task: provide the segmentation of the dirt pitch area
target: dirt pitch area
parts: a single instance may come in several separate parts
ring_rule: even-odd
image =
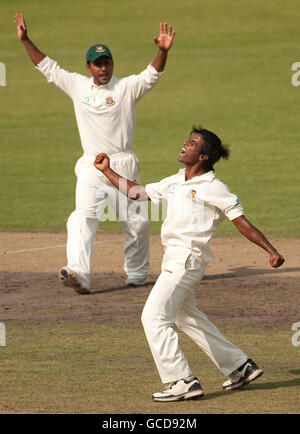
[[[149,276],[145,285],[139,288],[124,288],[125,275],[123,268],[123,235],[99,231],[96,238],[91,293],[87,295],[78,295],[70,288],[63,287],[58,281],[57,272],[66,262],[65,244],[67,234],[39,233],[0,233],[1,240],[0,251],[0,292],[1,296],[0,311],[0,321],[8,321],[53,322],[57,321],[110,322],[139,322],[144,303],[159,273],[163,249],[158,235],[151,235],[151,263]],[[213,262],[208,265],[205,277],[197,287],[196,291],[199,308],[206,313],[213,322],[222,325],[249,325],[269,328],[287,326],[289,330],[294,322],[300,321],[299,304],[300,269],[300,239],[270,239],[287,260],[279,270],[272,269],[268,263],[268,256],[264,251],[240,237],[231,238],[215,237],[211,242],[214,258]]]

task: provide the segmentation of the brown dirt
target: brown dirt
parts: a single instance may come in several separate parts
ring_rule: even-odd
[[[139,321],[143,306],[152,287],[159,273],[163,249],[158,235],[151,236],[151,264],[149,276],[145,285],[139,288],[124,288],[125,275],[123,268],[123,235],[99,231],[97,234],[93,264],[92,293],[88,295],[79,295],[70,288],[63,287],[58,281],[57,272],[66,262],[65,248],[66,234],[32,233],[0,233],[0,292],[1,296],[0,313],[0,321],[29,321],[46,322],[61,321],[106,322],[132,322]],[[198,306],[215,324],[232,325],[247,325],[269,327],[291,326],[294,322],[300,321],[299,304],[300,269],[300,239],[270,239],[287,260],[279,270],[272,269],[268,263],[268,256],[264,251],[240,237],[230,238],[216,237],[210,242],[215,258],[208,266],[205,277],[196,289]]]

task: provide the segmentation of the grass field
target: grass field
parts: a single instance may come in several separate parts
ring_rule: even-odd
[[[166,20],[174,25],[177,33],[164,76],[158,86],[137,105],[137,125],[134,149],[141,161],[141,175],[144,183],[160,179],[178,170],[176,156],[192,125],[199,123],[219,134],[224,141],[231,144],[232,156],[230,160],[216,165],[216,172],[239,196],[248,216],[260,227],[272,235],[300,236],[300,222],[298,218],[300,166],[298,148],[300,133],[297,120],[299,89],[291,85],[291,65],[299,59],[299,10],[297,0],[231,1],[213,0],[209,2],[192,0],[182,1],[116,1],[101,3],[91,0],[84,2],[78,0],[54,2],[51,9],[46,2],[1,0],[0,20],[3,42],[0,59],[7,67],[7,87],[0,87],[1,142],[0,181],[0,220],[2,229],[64,230],[67,217],[74,207],[74,165],[81,151],[71,100],[51,85],[34,69],[22,46],[17,39],[13,18],[15,11],[22,11],[27,19],[29,35],[42,51],[54,58],[65,68],[85,74],[84,57],[87,47],[99,40],[109,44],[115,59],[115,75],[122,76],[141,71],[154,57],[157,50],[151,38],[157,33],[160,20]],[[235,230],[226,224],[220,229],[220,234],[234,234]],[[114,229],[119,225],[107,223],[103,228]],[[159,231],[159,224],[153,223],[152,230]]]
[[[198,375],[205,392],[205,397],[198,401],[171,403],[156,403],[151,401],[151,392],[161,390],[161,384],[154,374],[155,367],[141,328],[139,324],[78,324],[62,322],[54,325],[38,324],[10,323],[7,329],[11,342],[1,357],[2,382],[0,411],[14,412],[17,407],[19,413],[90,413],[113,414],[117,413],[144,414],[156,414],[257,413],[299,413],[299,398],[300,374],[297,349],[290,351],[290,332],[280,329],[261,332],[259,328],[243,327],[238,330],[230,328],[225,329],[226,337],[233,338],[247,351],[251,349],[252,356],[261,361],[268,380],[261,383],[253,383],[240,392],[226,392],[222,390],[223,376],[214,366],[184,335],[180,335],[182,348],[189,358],[192,369]],[[290,356],[288,371],[286,356],[288,352]],[[127,346],[120,346],[120,342],[128,342]]]
[[[71,100],[45,80],[34,68],[17,38],[13,17],[16,12],[22,12],[27,22],[29,35],[42,51],[58,61],[66,69],[85,74],[85,53],[88,47],[98,42],[109,44],[115,60],[115,75],[120,77],[139,72],[154,59],[157,50],[151,38],[158,33],[160,21],[167,21],[175,26],[176,36],[164,75],[157,87],[138,103],[136,135],[133,149],[139,157],[143,184],[155,181],[173,173],[181,167],[175,159],[193,124],[199,124],[217,133],[232,150],[231,159],[216,164],[216,173],[239,197],[248,218],[268,236],[300,238],[299,199],[300,171],[298,114],[300,87],[291,86],[292,64],[300,59],[299,3],[295,0],[185,0],[112,0],[108,2],[71,0],[48,2],[44,0],[0,0],[1,61],[6,67],[6,86],[0,86],[1,157],[0,162],[0,231],[64,232],[68,216],[74,207],[75,176],[73,168],[82,152]],[[225,334],[261,363],[265,371],[265,380],[250,385],[239,393],[223,392],[221,386],[224,378],[206,358],[183,335],[181,343],[196,374],[200,378],[206,394],[203,400],[159,406],[151,401],[151,393],[160,390],[161,386],[139,321],[123,324],[117,321],[97,323],[79,320],[48,322],[43,320],[43,305],[41,301],[41,319],[37,321],[5,320],[8,344],[0,349],[0,413],[147,413],[151,414],[258,413],[299,413],[299,349],[291,346],[291,319],[287,318],[285,326],[269,328],[262,323],[255,326],[240,324],[225,327]],[[31,271],[22,264],[21,270],[42,279],[38,272],[48,267],[49,261],[41,255],[37,259],[32,253],[33,262]],[[267,308],[270,295],[267,277],[262,273],[261,305]],[[285,288],[284,275],[271,291],[282,291],[282,303],[294,304]],[[22,303],[22,295],[33,289],[25,285],[8,287],[18,293],[21,311],[29,307]],[[226,221],[217,232],[222,236],[237,235],[233,225]],[[13,279],[15,257],[11,256],[10,268],[0,267],[0,299],[4,272],[8,270]],[[120,232],[120,223],[106,222],[101,229]],[[56,280],[53,270],[59,267],[53,258],[51,264],[50,287]],[[161,222],[151,222],[152,233],[159,233]],[[133,303],[141,311],[141,294]],[[24,240],[17,240],[11,250],[19,248]],[[62,297],[54,284],[53,297]],[[295,251],[291,260],[298,260],[300,251]],[[291,272],[300,274],[297,263]],[[121,391],[116,399],[116,383]],[[111,292],[111,305],[117,292]],[[6,252],[2,252],[1,260],[7,259]],[[102,293],[97,295],[100,307]],[[70,310],[74,299],[70,296]],[[256,267],[254,259],[249,266]]]

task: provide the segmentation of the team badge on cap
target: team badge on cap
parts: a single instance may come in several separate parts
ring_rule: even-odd
[[[101,45],[97,45],[96,48],[95,52],[96,51],[98,53],[102,53],[106,51],[104,47]]]
[[[98,58],[102,56],[106,56],[112,59],[112,55],[109,49],[106,45],[102,44],[97,44],[89,48],[86,54],[86,61],[89,62],[93,62]]]

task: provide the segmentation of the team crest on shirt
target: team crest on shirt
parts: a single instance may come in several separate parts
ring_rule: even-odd
[[[196,199],[196,192],[197,194],[196,190],[192,190],[190,191],[186,194],[186,198],[191,199],[193,201],[197,200]]]
[[[105,100],[105,106],[110,107],[114,106],[115,104],[115,99],[114,101],[113,97],[107,97]]]

